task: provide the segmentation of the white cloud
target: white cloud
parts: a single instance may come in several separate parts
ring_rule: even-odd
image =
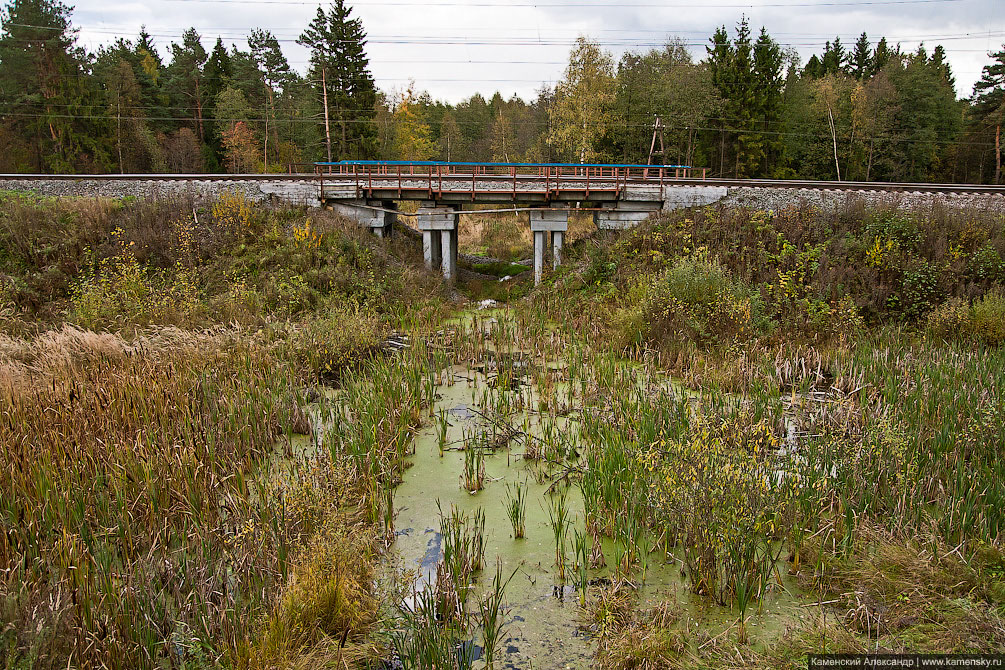
[[[649,0],[562,0],[510,0],[373,0],[353,4],[370,37],[368,51],[376,80],[381,89],[403,88],[410,79],[437,98],[455,102],[477,91],[487,96],[496,91],[531,98],[542,83],[553,83],[561,76],[571,43],[581,33],[599,41],[616,55],[662,43],[668,35],[679,35],[691,43],[694,56],[702,58],[708,38],[718,25],[734,26],[745,13],[755,34],[762,24],[779,43],[797,49],[804,61],[837,34],[848,47],[864,29],[873,41],[885,35],[892,44],[899,42],[910,51],[923,41],[930,49],[941,42],[946,48],[960,95],[967,96],[987,59],[986,53],[1005,44],[1005,4],[999,0],[941,0],[891,4],[886,0],[863,5],[861,0],[835,0],[812,5],[805,0],[775,0],[745,3],[729,0],[689,5],[679,0],[667,4]],[[275,32],[294,68],[304,71],[308,54],[294,42],[316,11],[317,4],[271,0],[248,2],[201,0],[151,0],[142,3],[111,0],[78,0],[73,17],[82,43],[92,50],[118,36],[134,37],[144,23],[164,55],[186,27],[195,26],[208,50],[218,37],[246,49],[245,35],[253,28],[266,28]]]

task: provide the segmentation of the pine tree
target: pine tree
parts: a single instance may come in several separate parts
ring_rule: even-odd
[[[270,31],[253,29],[248,39],[252,57],[260,72],[265,93],[264,117],[265,121],[263,154],[265,171],[269,171],[269,149],[270,139],[274,139],[273,144],[273,152],[278,148],[278,135],[275,124],[272,120],[275,115],[275,96],[286,89],[292,79],[289,64],[282,51],[278,41]]]
[[[333,157],[338,159],[369,158],[376,152],[376,129],[374,122],[376,90],[365,49],[366,35],[360,19],[352,17],[352,9],[342,0],[334,0],[327,13],[319,6],[316,16],[296,41],[311,50],[309,77],[320,99],[327,97],[329,117],[335,129],[331,148]]]
[[[11,169],[66,172],[81,169],[102,171],[110,167],[108,127],[103,105],[94,80],[89,77],[87,57],[83,49],[76,45],[76,30],[70,23],[71,8],[57,0],[13,0],[0,17],[0,121],[9,135],[18,139],[16,146],[4,147],[11,154],[0,157]]]
[[[872,69],[872,55],[869,41],[866,32],[863,32],[856,42],[849,61],[849,73],[860,81],[866,79],[869,75]]]

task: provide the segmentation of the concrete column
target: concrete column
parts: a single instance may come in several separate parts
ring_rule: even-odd
[[[456,280],[457,270],[457,248],[459,215],[455,209],[430,202],[423,202],[418,211],[417,226],[423,233],[424,254],[427,269],[441,268],[445,278],[451,281]]]
[[[535,243],[535,285],[542,281],[545,258],[549,255],[552,259],[553,267],[557,267],[561,261],[561,249],[565,233],[568,227],[568,219],[569,209],[554,207],[548,209],[531,210],[530,215],[530,223]]]
[[[554,231],[550,234],[552,235],[553,259],[553,269],[556,271],[561,264],[561,252],[563,244],[564,232],[562,231]]]
[[[426,230],[422,230],[423,242],[423,249],[425,265],[426,269],[431,271],[434,268],[440,266],[442,257],[441,238],[440,231]]]
[[[452,230],[452,241],[451,245],[452,257],[452,265],[454,269],[454,273],[456,274],[458,265],[459,241],[459,225]]]
[[[379,207],[384,211],[374,210],[379,216],[376,222],[377,225],[372,226],[372,231],[379,237],[392,237],[393,225],[397,220],[397,214],[393,211],[386,210],[398,210],[394,201],[370,201],[374,206]]]
[[[533,231],[534,241],[534,273],[535,285],[538,285],[542,282],[545,251],[545,231]]]
[[[457,272],[456,237],[456,230],[440,230],[441,240],[442,262],[442,270],[444,278],[449,282],[455,280]]]

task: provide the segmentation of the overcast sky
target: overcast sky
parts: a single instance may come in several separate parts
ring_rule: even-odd
[[[804,62],[838,34],[849,48],[863,29],[874,43],[881,35],[912,50],[922,41],[930,48],[945,45],[961,97],[969,95],[989,52],[1005,44],[1005,0],[770,0],[763,2],[679,0],[417,0],[359,0],[352,4],[369,36],[368,54],[378,86],[385,91],[405,89],[409,80],[435,97],[454,103],[478,91],[487,96],[494,92],[531,98],[543,83],[552,84],[561,77],[571,45],[578,35],[590,36],[619,57],[626,50],[641,50],[663,43],[669,35],[685,38],[696,58],[705,56],[704,46],[717,26],[724,24],[731,30],[745,13],[755,33],[763,25],[782,46],[796,48]],[[121,36],[133,37],[144,24],[164,56],[186,27],[195,26],[209,51],[218,36],[247,50],[246,36],[253,27],[270,29],[280,41],[293,68],[305,71],[307,52],[294,41],[315,13],[318,2],[281,0],[78,0],[73,16],[82,43],[92,50]]]

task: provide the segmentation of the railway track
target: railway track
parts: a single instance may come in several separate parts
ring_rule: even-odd
[[[800,180],[666,178],[662,184],[666,186],[691,186],[803,190],[837,192],[931,193],[969,195],[1005,195],[1005,186],[998,185],[865,182]],[[338,175],[319,175],[315,173],[277,173],[273,174],[0,174],[0,181],[107,181],[160,182],[296,182],[313,181],[330,183],[339,181]],[[652,182],[640,179],[628,182],[644,184]]]

